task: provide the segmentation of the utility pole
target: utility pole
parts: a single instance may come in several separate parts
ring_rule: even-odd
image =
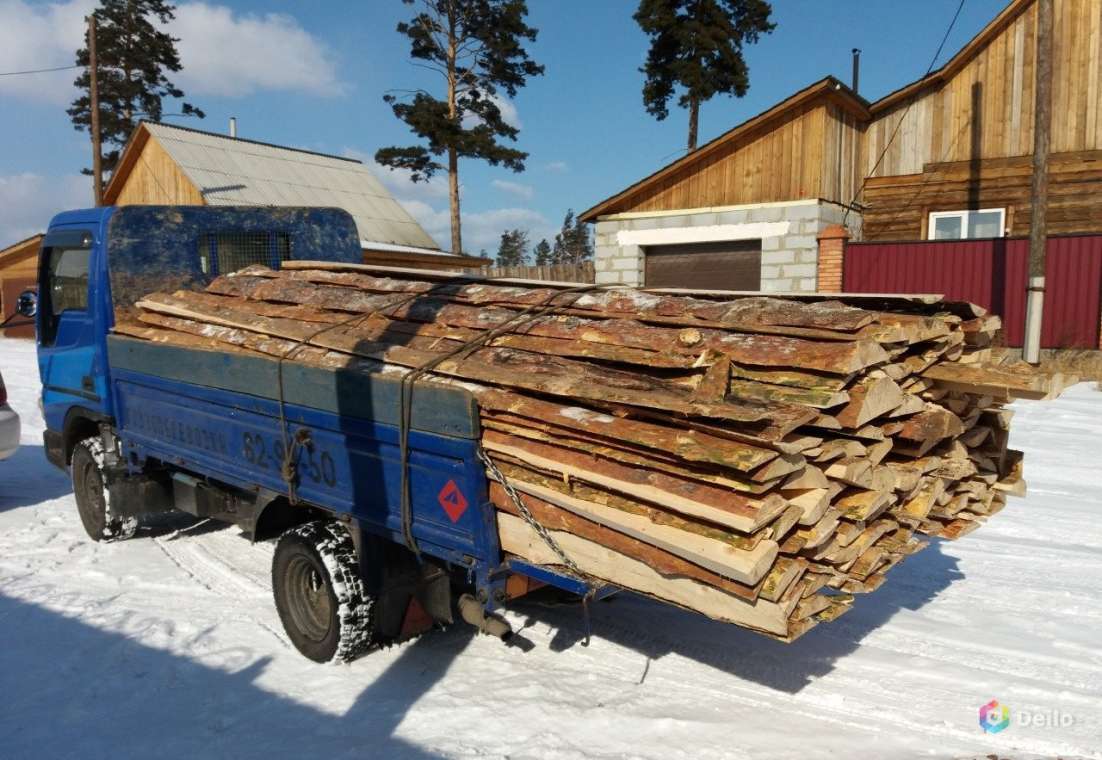
[[[1050,140],[1051,106],[1053,0],[1038,0],[1035,89],[1034,148],[1032,170],[1029,264],[1026,305],[1025,337],[1023,347],[1023,359],[1032,364],[1040,363],[1040,347],[1045,288],[1047,225],[1048,162]]]
[[[93,172],[94,206],[102,206],[103,198],[102,165],[100,131],[100,114],[98,90],[98,67],[96,47],[96,20],[94,14],[87,17],[88,23],[88,40],[90,84],[90,127],[93,150]]]

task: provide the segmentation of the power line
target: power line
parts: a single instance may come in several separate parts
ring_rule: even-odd
[[[843,221],[843,226],[849,212],[863,192],[868,180],[878,169],[897,135],[902,124],[914,104],[915,99],[911,99],[897,123],[872,168],[863,180],[860,187],[847,206]],[[956,23],[964,6],[965,0],[961,0],[934,54],[926,71],[919,81],[926,79],[933,70]]]
[[[53,72],[75,69],[84,67],[77,65],[70,65],[68,66],[30,70],[6,72],[0,72],[0,76],[12,76],[33,74]]]

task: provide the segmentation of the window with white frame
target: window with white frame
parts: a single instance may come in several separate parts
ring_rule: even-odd
[[[942,240],[1003,237],[1005,228],[1005,208],[993,208],[989,209],[934,212],[929,214],[928,238],[932,240]]]

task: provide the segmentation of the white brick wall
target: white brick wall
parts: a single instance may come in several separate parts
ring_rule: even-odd
[[[647,231],[709,227],[721,230],[732,239],[746,239],[761,235],[763,231],[780,233],[761,237],[761,289],[766,292],[796,291],[815,292],[817,285],[818,233],[829,224],[841,223],[846,210],[834,203],[798,201],[791,204],[770,204],[675,214],[662,213],[650,216],[627,216],[599,221],[596,226],[596,247],[595,266],[597,282],[601,284],[643,285],[643,260],[646,240],[651,237],[658,241],[664,237],[660,232],[648,236]],[[859,239],[860,214],[851,211],[846,223]],[[738,225],[745,225],[746,236],[738,233]],[[620,232],[636,233],[621,236]]]

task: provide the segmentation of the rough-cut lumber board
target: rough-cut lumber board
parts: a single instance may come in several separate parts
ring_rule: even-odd
[[[830,479],[857,486],[866,486],[872,483],[870,471],[872,466],[868,459],[860,458],[845,458],[829,464],[824,470],[826,476]]]
[[[830,482],[821,469],[813,465],[805,464],[804,467],[796,471],[784,481],[783,488],[795,490],[806,489],[823,489],[829,487]]]
[[[755,446],[726,437],[714,436],[702,431],[656,424],[640,420],[621,417],[573,405],[565,406],[498,389],[489,389],[479,395],[479,403],[483,408],[506,412],[543,421],[556,426],[619,440],[637,446],[665,451],[684,460],[727,467],[746,472],[754,470],[777,456],[777,452],[765,447]]]
[[[662,574],[683,576],[695,579],[751,601],[757,598],[759,592],[758,587],[734,581],[723,575],[712,572],[675,554],[663,550],[649,543],[580,515],[553,502],[528,493],[524,498],[526,506],[541,524],[550,529],[568,531],[589,540],[648,563]],[[498,510],[517,515],[517,510],[504,490],[498,483],[492,481],[489,490],[491,500]],[[763,589],[768,579],[762,580]]]
[[[838,391],[796,388],[731,378],[726,392],[735,397],[782,403],[794,403],[821,409],[828,409],[847,402],[851,396],[844,390]]]
[[[783,489],[779,491],[780,495],[786,499],[789,503],[800,507],[802,514],[798,522],[804,526],[812,525],[820,519],[830,505],[832,498],[838,492],[832,488],[812,488],[808,489]]]
[[[770,571],[757,586],[759,598],[772,602],[777,602],[805,572],[807,564],[804,560],[798,558],[778,557]]]
[[[519,491],[594,522],[661,549],[720,575],[750,586],[754,585],[767,573],[778,553],[778,544],[771,540],[761,541],[753,550],[740,550],[720,542],[655,523],[644,517],[561,494],[541,486],[512,479],[511,484]]]
[[[852,387],[849,392],[850,399],[846,406],[834,415],[840,424],[848,428],[859,428],[872,420],[897,408],[904,401],[904,395],[898,384],[889,377],[885,376],[860,383]]]
[[[609,583],[699,612],[709,617],[782,636],[788,634],[788,616],[781,605],[760,599],[751,603],[740,597],[685,577],[666,577],[643,562],[626,556],[607,547],[563,531],[552,530],[551,535],[561,548],[582,571]],[[503,550],[535,564],[556,565],[561,563],[558,557],[532,528],[520,518],[507,514],[498,514],[499,533]]]
[[[905,420],[898,434],[900,438],[921,442],[928,441],[936,441],[958,435],[964,430],[963,425],[959,417],[947,409],[939,405],[927,402],[925,406],[925,410]]]
[[[619,447],[600,440],[582,438],[585,434],[569,435],[559,432],[552,426],[540,426],[536,423],[514,424],[510,417],[486,416],[482,420],[483,429],[495,430],[505,434],[572,449],[640,468],[657,470],[681,477],[749,493],[754,491],[747,483],[727,476],[734,473],[725,473],[711,469],[694,469],[671,457]]]
[[[567,478],[573,478],[672,509],[685,515],[728,526],[746,533],[754,532],[777,517],[787,504],[780,496],[772,495],[762,500],[752,500],[734,493],[702,484],[692,483],[659,473],[643,471],[609,462],[596,465],[585,457],[533,443],[523,443],[488,430],[483,437],[483,445],[488,451],[504,453],[543,469],[560,473]]]
[[[560,494],[609,507],[631,514],[645,517],[655,524],[669,526],[685,532],[711,539],[741,550],[753,550],[759,542],[769,537],[767,528],[748,534],[735,531],[726,526],[721,526],[684,516],[674,511],[633,499],[577,480],[564,480],[560,474],[541,470],[528,463],[496,453],[493,458],[504,475],[511,480],[537,485]]]
[[[145,324],[126,321],[117,322],[113,329],[115,333],[134,337],[153,342],[163,343],[168,342],[178,345],[209,350],[221,350],[226,348],[226,344],[216,338],[184,334],[175,330],[163,329]],[[247,355],[264,356],[262,352],[246,348],[239,348],[240,352]]]
[[[1064,389],[1077,381],[1077,377],[1037,372],[1028,365],[1009,367],[977,366],[948,362],[933,365],[923,373],[923,377],[934,381],[940,386],[969,393],[983,393],[1002,398],[1047,399],[1059,394]]]
[[[853,489],[835,500],[833,506],[844,516],[853,520],[869,520],[876,516],[889,502],[890,495],[883,491]]]
[[[731,374],[733,378],[813,391],[828,392],[837,392],[845,390],[856,374],[835,375],[785,368],[764,368],[742,365],[731,362]]]

